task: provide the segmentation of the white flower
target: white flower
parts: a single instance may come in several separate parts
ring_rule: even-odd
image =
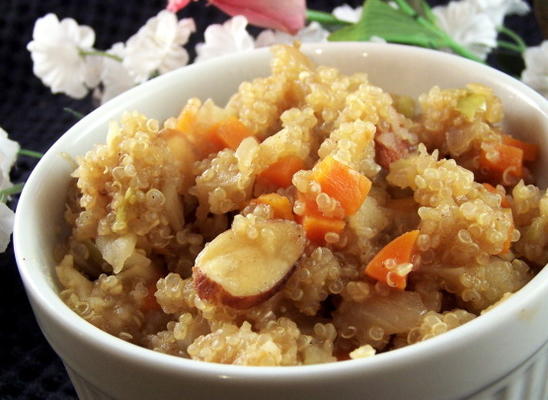
[[[530,9],[529,5],[524,0],[467,0],[474,5],[478,13],[485,13],[494,24],[497,27],[502,26],[505,16],[515,14],[523,15],[528,13]]]
[[[18,143],[14,141],[9,139],[7,132],[0,127],[0,190],[8,188],[12,186],[9,176],[10,171],[17,157],[17,152],[19,151],[20,147]]]
[[[139,83],[147,80],[153,72],[164,73],[176,69],[187,64],[189,59],[188,53],[182,46],[187,43],[189,37],[195,30],[195,25],[193,19],[189,18],[178,21],[174,13],[163,10],[154,17],[148,20],[146,24],[126,42],[126,55],[123,62],[134,78]]]
[[[14,217],[14,212],[4,203],[0,202],[0,253],[5,251],[9,243],[11,235],[13,231]]]
[[[356,8],[353,8],[347,4],[337,7],[332,10],[332,14],[338,19],[344,21],[352,23],[356,23],[360,20],[362,12],[363,7],[360,6]]]
[[[326,42],[329,32],[323,28],[318,22],[313,22],[300,30],[296,35],[292,35],[279,31],[265,30],[260,33],[257,37],[255,44],[256,47],[263,47],[275,44],[284,44],[291,43],[296,40],[298,40],[304,43],[317,43]]]
[[[100,79],[102,83],[102,88],[97,88],[94,92],[94,97],[99,99],[102,104],[131,88],[138,84],[123,63],[112,58],[96,56],[97,59],[101,62],[100,67]],[[119,57],[123,60],[126,55],[126,49],[124,43],[119,42],[114,44],[110,49],[105,52]]]
[[[84,76],[84,82],[88,88],[95,88],[100,83],[101,79],[101,73],[103,65],[103,57],[96,55],[85,55],[86,66],[86,70]]]
[[[228,20],[222,24],[213,24],[207,27],[204,34],[205,39],[205,43],[200,43],[196,46],[197,56],[195,62],[200,62],[212,58],[228,54],[252,50],[255,47],[253,37],[247,32],[246,28],[248,21],[244,16],[238,15]]]
[[[539,46],[531,47],[525,50],[523,55],[526,67],[521,76],[523,82],[538,91],[544,96],[548,98],[548,40],[546,40]]]
[[[6,189],[12,186],[9,176],[10,170],[16,159],[18,150],[20,148],[18,143],[9,139],[7,133],[0,127],[0,190]],[[10,236],[13,230],[14,213],[6,204],[0,201],[0,253],[5,251],[10,240]]]
[[[50,87],[53,93],[64,93],[75,98],[82,98],[87,94],[88,90],[85,84],[87,66],[85,58],[79,54],[81,50],[86,51],[91,50],[95,39],[95,34],[92,28],[85,26],[79,26],[74,19],[68,18],[59,21],[55,14],[48,14],[35,22],[33,33],[33,39],[27,46],[33,61],[33,73],[42,80],[43,84]]]
[[[497,29],[502,26],[505,16],[513,14],[526,14],[530,9],[527,3],[522,0],[461,0],[459,1],[451,1],[448,5],[435,7],[432,9],[437,19],[438,25],[457,42],[475,54],[482,59],[485,59],[492,48],[496,47]]]
[[[485,59],[487,55],[497,44],[497,31],[496,26],[487,14],[478,12],[477,8],[472,2],[476,0],[464,0],[460,1],[452,1],[446,6],[439,6],[431,9],[436,17],[438,26],[448,34],[455,41],[482,59]]]

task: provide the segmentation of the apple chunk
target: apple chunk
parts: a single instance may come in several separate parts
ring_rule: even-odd
[[[293,272],[295,263],[304,251],[304,235],[301,227],[293,222],[280,220],[265,220],[251,216],[237,216],[231,229],[222,233],[206,246],[198,256],[193,271],[193,280],[198,295],[203,299],[218,304],[222,304],[239,309],[246,309],[267,300],[280,288]]]

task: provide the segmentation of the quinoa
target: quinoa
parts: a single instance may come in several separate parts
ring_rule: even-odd
[[[502,129],[503,111],[501,103],[490,88],[472,83],[463,88],[445,89],[434,87],[416,100],[375,87],[363,73],[345,75],[333,68],[315,65],[295,46],[273,46],[272,75],[243,83],[223,108],[204,98],[181,101],[181,113],[161,123],[138,112],[128,112],[109,127],[107,141],[78,158],[66,204],[65,218],[69,233],[60,245],[62,255],[56,268],[62,301],[88,322],[124,340],[163,353],[202,361],[240,365],[301,365],[370,357],[432,338],[464,324],[495,307],[522,287],[548,262],[548,195],[537,187],[527,165],[532,155],[523,153],[523,164],[496,169],[509,137]],[[409,257],[386,256],[378,266],[385,275],[376,275],[369,270],[396,240],[412,232],[415,237]],[[336,170],[344,191],[332,182]]]

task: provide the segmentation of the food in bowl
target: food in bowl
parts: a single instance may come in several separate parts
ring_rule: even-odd
[[[56,272],[63,289],[59,295],[72,309],[95,326],[128,341],[157,351],[203,361],[244,365],[298,365],[366,357],[426,340],[472,320],[524,286],[547,261],[543,232],[548,220],[547,196],[534,185],[530,167],[538,155],[538,146],[513,138],[501,129],[502,105],[489,88],[475,83],[459,89],[433,88],[417,100],[388,93],[369,83],[365,74],[344,75],[333,68],[316,66],[294,46],[273,47],[272,76],[243,83],[223,109],[209,100],[190,99],[178,116],[161,123],[134,111],[110,126],[106,144],[97,146],[78,161],[64,216],[71,230],[59,248],[60,260]]]

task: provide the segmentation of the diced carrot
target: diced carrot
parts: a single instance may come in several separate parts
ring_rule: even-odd
[[[295,215],[296,221],[302,225],[308,239],[314,243],[321,245],[326,243],[325,238],[325,234],[329,232],[338,233],[342,232],[345,226],[345,221],[339,218],[330,217],[324,216],[318,208],[317,204],[313,195],[297,192],[297,200],[303,202],[305,207],[303,215]]]
[[[398,274],[396,270],[391,271],[386,265],[389,261],[395,267],[403,264],[412,263],[412,257],[415,251],[415,244],[420,230],[414,230],[405,233],[397,237],[380,250],[373,258],[366,267],[364,271],[367,275],[377,280],[388,284],[391,286],[401,290],[405,289],[407,282],[407,274]]]
[[[147,287],[148,293],[144,299],[142,304],[141,305],[141,310],[146,312],[147,311],[159,310],[162,308],[161,307],[158,303],[155,296],[156,288],[156,284],[157,280],[153,280]]]
[[[345,225],[345,221],[339,219],[326,217],[317,215],[304,215],[301,221],[303,228],[308,239],[314,243],[319,244],[325,244],[325,235],[330,232],[336,233],[338,234],[343,231]]]
[[[292,206],[288,198],[284,196],[280,195],[276,193],[270,193],[268,194],[264,194],[255,199],[250,202],[253,204],[265,204],[270,205],[273,211],[273,217],[276,219],[285,219],[293,221],[294,219],[292,210]]]
[[[259,179],[265,181],[270,184],[285,188],[290,186],[292,183],[292,176],[298,171],[304,169],[304,161],[299,157],[290,155],[282,158],[272,164],[259,174]]]
[[[303,203],[305,207],[303,215],[308,215],[323,216],[323,215],[319,210],[315,199],[315,195],[311,194],[304,194],[300,192],[297,192],[297,200]]]
[[[523,161],[534,161],[537,159],[539,151],[539,147],[537,144],[525,142],[515,138],[508,135],[503,135],[503,143],[510,146],[516,147],[523,150]]]
[[[220,149],[225,148],[229,148],[235,151],[243,139],[253,135],[252,131],[249,129],[235,117],[230,117],[212,125],[206,134],[207,138],[215,143]]]
[[[346,215],[352,215],[358,210],[368,194],[372,184],[368,178],[338,161],[331,156],[328,156],[318,163],[314,169],[314,178],[320,184],[322,191],[331,197],[339,201],[342,207],[345,211]]]
[[[215,130],[211,129],[205,133],[204,138],[199,145],[201,149],[202,158],[212,153],[216,153],[222,150],[226,147],[225,143],[215,134]]]
[[[500,254],[505,254],[509,252],[511,247],[511,239],[509,236],[504,243],[503,246],[503,248]]]
[[[483,185],[488,191],[492,193],[501,195],[502,198],[501,203],[501,207],[505,208],[509,208],[511,207],[510,203],[505,195],[502,195],[495,187],[488,183],[483,183]]]
[[[500,183],[504,183],[502,179],[504,172],[508,169],[511,176],[520,179],[523,175],[523,149],[505,144],[496,144],[498,145],[493,145],[486,149],[482,147],[480,152],[479,163],[480,167],[487,173],[489,179]],[[493,158],[491,158],[491,152],[492,154]]]
[[[196,120],[196,114],[193,109],[192,111],[185,107],[178,116],[176,124],[176,129],[182,132],[187,133],[192,130]]]
[[[503,247],[500,253],[501,254],[505,254],[509,252],[511,248],[512,243],[511,239],[512,237],[513,225],[512,228],[509,232],[508,236],[503,244]]]

